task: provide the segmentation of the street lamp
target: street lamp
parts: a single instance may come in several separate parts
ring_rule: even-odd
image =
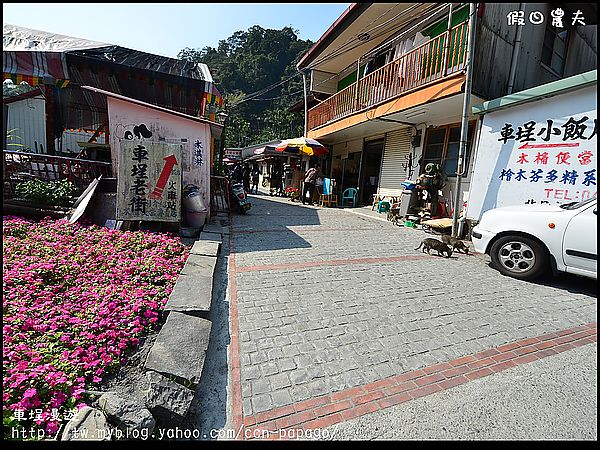
[[[221,136],[219,152],[219,170],[221,175],[225,174],[224,173],[223,166],[223,157],[225,137],[225,131],[228,115],[225,111],[220,111],[217,115],[223,125]]]

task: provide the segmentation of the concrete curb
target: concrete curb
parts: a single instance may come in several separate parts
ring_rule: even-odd
[[[155,424],[159,427],[173,427],[182,424],[195,396],[195,391],[200,381],[209,344],[212,323],[209,317],[212,301],[214,275],[218,256],[221,248],[223,234],[228,235],[229,230],[213,222],[206,224],[198,239],[194,241],[188,257],[164,308],[165,321],[147,355],[142,367],[148,381],[148,389],[141,391],[142,398],[137,399],[114,397],[114,411],[110,415],[111,425],[124,429],[121,434],[132,435],[139,427],[131,418],[143,417],[146,422],[143,428],[153,429]],[[97,433],[100,439],[111,439],[112,435],[104,412],[93,408],[88,408],[83,416],[71,421],[62,435],[62,440],[76,439],[80,429],[90,430],[95,438]],[[110,392],[103,393],[97,392],[107,398]],[[139,402],[139,411],[134,407]]]
[[[199,238],[194,242],[189,255],[165,307],[167,318],[147,356],[144,367],[149,378],[153,380],[148,391],[146,401],[157,420],[158,424],[167,422],[172,426],[174,421],[179,423],[188,411],[194,397],[194,392],[201,378],[206,352],[208,348],[212,322],[209,320],[212,298],[214,273],[222,242],[222,226],[213,221],[205,224]],[[198,289],[204,285],[207,289]]]

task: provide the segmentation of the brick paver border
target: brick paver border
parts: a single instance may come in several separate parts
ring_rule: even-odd
[[[361,386],[332,393],[243,418],[243,425],[250,429],[248,435],[260,435],[259,431],[263,430],[272,433],[293,428],[306,430],[326,427],[370,413],[451,388],[520,365],[534,361],[594,342],[597,338],[596,322],[511,343],[477,353],[380,380]]]
[[[228,262],[229,277],[228,284],[230,316],[230,363],[231,367],[230,374],[231,395],[232,403],[232,420],[234,430],[241,430],[243,423],[242,392],[241,387],[241,372],[239,344],[239,327],[237,303],[237,280],[234,251],[234,237],[232,228],[230,225],[229,251]]]
[[[265,266],[249,266],[237,268],[235,264],[234,233],[230,227],[229,282],[229,293],[231,329],[231,385],[233,426],[238,440],[250,436],[266,436],[277,439],[282,430],[311,430],[323,428],[367,414],[451,388],[516,366],[525,364],[578,347],[595,342],[597,338],[597,323],[594,322],[510,343],[459,358],[379,380],[368,384],[324,395],[249,416],[243,417],[241,386],[241,371],[239,353],[239,329],[237,303],[237,272],[256,271],[277,268],[299,268],[332,263],[333,261]],[[424,257],[412,257],[382,258],[364,258],[355,260],[335,260],[336,265],[343,261],[357,263],[390,262]]]

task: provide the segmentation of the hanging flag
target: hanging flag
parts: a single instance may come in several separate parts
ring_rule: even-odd
[[[223,103],[222,95],[221,94],[214,84],[212,86],[212,92],[213,96],[215,99],[215,104],[218,104],[219,107],[221,107]]]
[[[16,74],[4,73],[4,79],[11,79],[14,84],[19,84],[24,81],[31,86],[43,85],[44,81],[43,77],[33,76],[28,75]]]
[[[68,84],[70,80],[65,80],[57,79],[54,84],[59,88],[65,88]]]

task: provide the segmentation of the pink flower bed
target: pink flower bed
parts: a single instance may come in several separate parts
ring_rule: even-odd
[[[3,414],[5,426],[40,426],[50,435],[55,434],[66,411],[85,405],[84,391],[100,383],[105,376],[116,371],[125,360],[126,352],[139,344],[139,338],[156,329],[159,312],[166,302],[189,252],[175,236],[146,232],[122,232],[94,226],[71,225],[64,221],[45,220],[37,223],[6,215],[3,219]]]

